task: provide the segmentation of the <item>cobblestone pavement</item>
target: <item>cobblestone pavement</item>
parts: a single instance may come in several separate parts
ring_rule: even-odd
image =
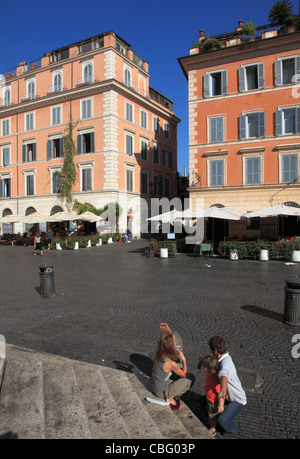
[[[44,257],[32,256],[32,247],[0,246],[1,265],[0,334],[4,335],[8,343],[84,361],[148,375],[159,334],[158,324],[165,321],[182,335],[189,371],[196,375],[196,383],[183,400],[204,423],[203,401],[205,372],[197,369],[199,357],[209,353],[207,342],[211,335],[222,335],[225,339],[236,366],[243,376],[243,383],[247,390],[248,404],[239,416],[239,430],[229,438],[266,438],[271,439],[300,438],[300,359],[292,356],[293,336],[300,333],[300,328],[283,324],[285,279],[300,275],[300,264],[290,266],[281,261],[262,262],[251,260],[232,261],[219,258],[195,258],[188,254],[180,254],[170,259],[148,258],[143,254],[148,242],[143,240],[130,244],[115,244],[73,251],[44,251]],[[39,264],[53,264],[56,294],[55,298],[41,298],[39,291]]]

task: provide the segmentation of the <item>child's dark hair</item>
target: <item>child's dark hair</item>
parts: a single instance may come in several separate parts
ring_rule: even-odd
[[[224,339],[219,336],[214,336],[209,339],[208,344],[211,350],[213,351],[218,350],[216,351],[220,354],[224,354],[227,350],[226,347],[226,343]]]

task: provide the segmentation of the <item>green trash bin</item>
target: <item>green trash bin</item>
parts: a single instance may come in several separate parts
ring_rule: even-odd
[[[54,274],[53,265],[48,265],[44,264],[46,265],[41,265],[39,266],[40,272],[40,295],[45,298],[46,297],[52,297],[56,296],[54,280]]]
[[[295,326],[300,326],[300,278],[294,277],[296,278],[292,278],[286,279],[285,294],[284,317],[284,323]]]

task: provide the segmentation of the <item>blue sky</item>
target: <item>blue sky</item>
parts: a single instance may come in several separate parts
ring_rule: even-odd
[[[2,2],[1,9],[1,32],[2,38],[0,50],[0,73],[4,73],[9,67],[14,67],[24,60],[32,61],[52,50],[104,32],[112,30],[131,45],[134,50],[145,60],[149,62],[150,86],[174,101],[174,110],[181,121],[178,127],[178,171],[183,174],[184,166],[188,167],[188,118],[187,83],[177,59],[189,54],[189,49],[198,38],[200,29],[203,28],[210,36],[233,30],[237,27],[237,20],[242,19],[246,22],[250,20],[257,25],[267,24],[270,10],[276,0],[253,0],[249,2],[216,0],[213,2],[197,0],[126,0],[104,0],[14,0]],[[294,13],[299,14],[299,0],[293,0]]]

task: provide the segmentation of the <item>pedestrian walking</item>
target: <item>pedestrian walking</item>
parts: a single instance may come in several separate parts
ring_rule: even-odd
[[[52,238],[54,237],[54,233],[51,228],[46,232],[47,239],[47,243],[48,247],[47,250],[50,250],[51,246]]]
[[[34,242],[35,250],[33,254],[34,256],[36,255],[38,250],[40,251],[40,255],[43,256],[42,246],[42,242],[39,231],[35,235]]]
[[[247,403],[246,395],[236,371],[236,368],[231,357],[227,351],[225,340],[219,336],[212,336],[208,342],[211,351],[218,359],[219,364],[218,375],[221,388],[220,397],[227,401],[227,403],[218,417],[218,423],[223,428],[226,433],[233,433],[237,431],[238,423],[236,417],[241,411]]]
[[[125,243],[131,243],[132,239],[131,238],[131,232],[128,226],[127,225],[126,232],[126,236]]]

